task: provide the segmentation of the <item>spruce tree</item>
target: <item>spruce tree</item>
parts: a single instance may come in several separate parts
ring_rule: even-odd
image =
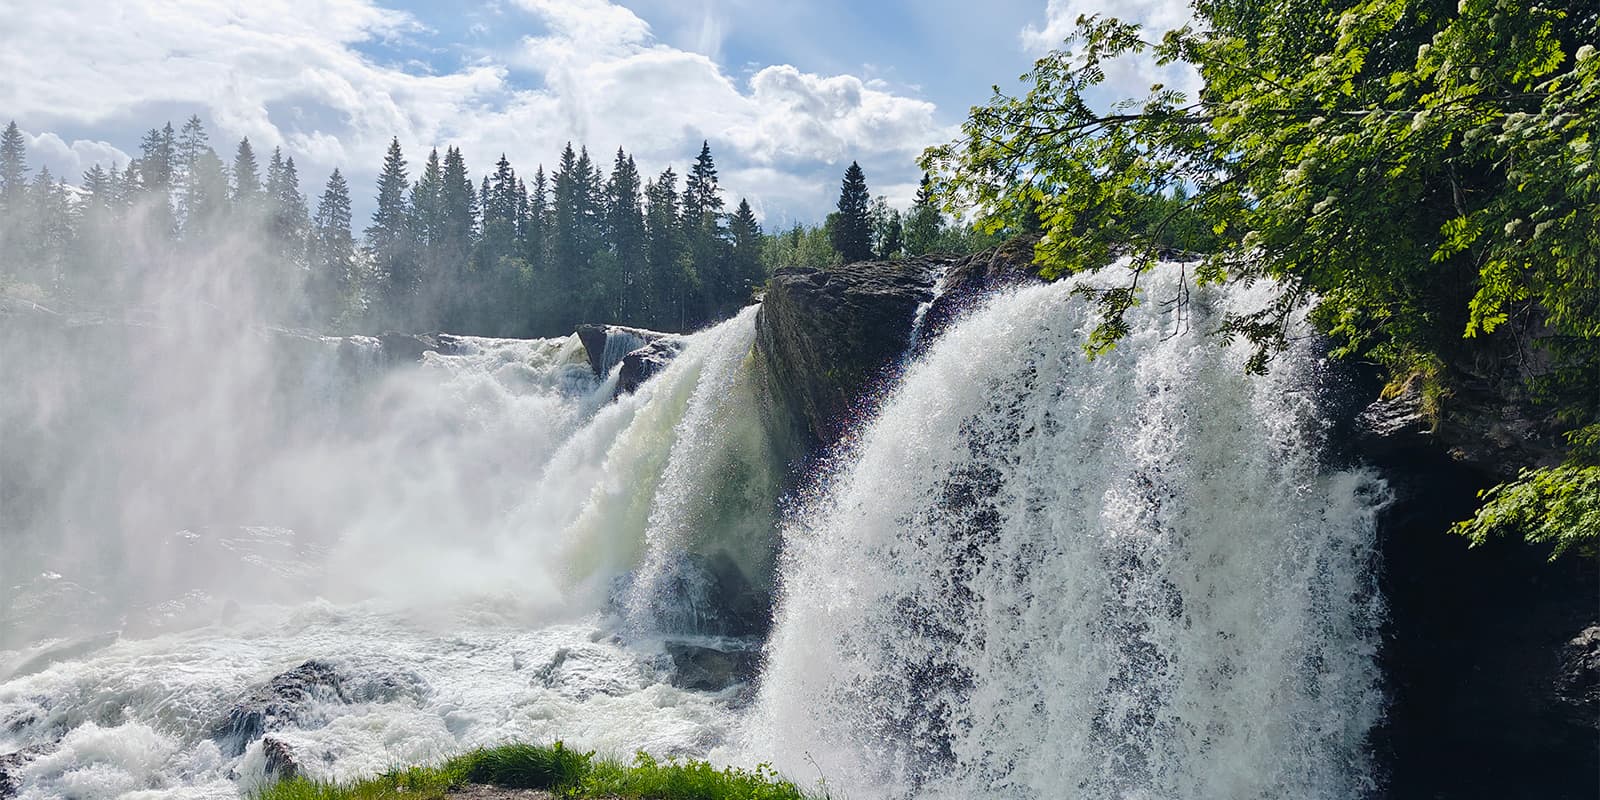
[[[411,226],[415,240],[420,301],[417,323],[426,328],[439,328],[443,317],[441,310],[446,292],[444,277],[444,220],[443,197],[444,180],[443,167],[437,149],[433,148],[416,183],[411,187],[410,204]]]
[[[248,138],[244,136],[238,144],[231,171],[233,179],[233,200],[241,204],[253,202],[259,195],[261,191],[257,161]]]
[[[846,264],[872,258],[872,233],[869,216],[870,199],[863,171],[855,161],[846,170],[838,203],[838,216],[833,225],[832,236],[833,247]]]
[[[410,326],[412,319],[413,305],[417,290],[414,237],[411,228],[411,217],[407,202],[408,179],[405,160],[397,137],[389,145],[378,181],[377,207],[372,216],[372,225],[366,229],[367,247],[372,252],[378,286],[379,318],[386,325]]]
[[[28,168],[25,140],[15,122],[11,120],[0,137],[0,213],[17,209],[28,188]]]
[[[25,139],[13,120],[0,135],[0,274],[9,272],[22,250],[22,235],[26,226],[24,219],[28,206],[29,181]]]
[[[644,316],[649,327],[667,330],[682,329],[687,325],[684,304],[687,281],[683,271],[684,245],[679,212],[679,196],[677,192],[677,175],[669,166],[653,181],[647,184],[645,191],[646,211],[646,232],[647,282],[643,296],[650,303]]]
[[[914,203],[904,225],[904,244],[907,254],[915,256],[931,253],[937,248],[942,234],[942,216],[935,202],[930,176],[925,173],[922,177]]]
[[[448,147],[444,159],[439,201],[441,218],[440,243],[436,253],[440,260],[437,279],[440,283],[441,327],[451,330],[467,330],[467,314],[478,301],[476,286],[469,279],[469,271],[475,245],[479,206],[476,191],[460,150],[454,147]]]
[[[748,301],[755,287],[765,280],[760,257],[764,237],[760,226],[747,200],[741,199],[736,211],[730,220],[729,228],[733,246],[729,273],[738,291],[729,297],[733,305],[741,305]]]
[[[351,226],[351,202],[347,182],[336,167],[329,178],[312,222],[310,273],[306,286],[307,297],[312,323],[320,325],[336,325],[355,292],[355,250]]]
[[[169,193],[174,184],[174,177],[177,167],[177,145],[176,134],[171,124],[167,123],[163,128],[149,130],[141,142],[140,172],[141,184],[144,189],[152,193]]]
[[[629,322],[638,311],[638,296],[643,288],[642,276],[646,266],[646,231],[639,174],[634,160],[619,147],[606,191],[606,239],[617,271],[608,283],[613,299],[611,318]]]

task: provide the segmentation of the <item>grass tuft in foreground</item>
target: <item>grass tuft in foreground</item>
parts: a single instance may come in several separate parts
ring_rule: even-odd
[[[442,800],[453,789],[472,783],[512,788],[545,790],[566,798],[620,798],[634,800],[812,800],[792,782],[782,779],[766,764],[749,771],[731,767],[720,770],[703,761],[661,761],[641,752],[631,764],[595,758],[594,754],[572,750],[558,742],[551,746],[515,744],[473,751],[435,766],[395,770],[373,778],[347,783],[328,783],[299,778],[281,781],[256,793],[257,800]]]

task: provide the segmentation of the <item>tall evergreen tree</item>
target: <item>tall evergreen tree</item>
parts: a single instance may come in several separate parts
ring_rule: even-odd
[[[415,240],[417,261],[419,302],[417,324],[427,328],[436,328],[441,326],[445,296],[448,291],[444,274],[445,219],[443,202],[444,172],[437,148],[433,147],[415,184],[411,187],[410,204],[411,226]]]
[[[24,219],[28,209],[29,183],[26,143],[16,123],[12,120],[0,135],[0,274],[11,272],[22,251],[22,237],[26,227]]]
[[[644,317],[649,327],[680,330],[688,325],[684,305],[687,282],[683,273],[684,261],[684,246],[680,215],[676,173],[668,166],[655,180],[648,183],[645,190],[647,280],[643,296],[648,302]]]
[[[846,170],[838,203],[838,217],[834,224],[832,235],[832,245],[846,263],[872,259],[872,233],[869,215],[870,198],[863,172],[858,163],[853,162]]]
[[[231,171],[233,182],[233,198],[236,203],[245,203],[252,202],[259,196],[261,189],[257,160],[248,138],[244,136],[238,144]]]
[[[467,330],[467,313],[478,301],[477,289],[469,281],[469,271],[476,240],[479,207],[477,194],[460,150],[449,146],[444,157],[439,200],[441,218],[440,242],[436,252],[440,262],[438,279],[440,283],[441,327],[451,330]]]
[[[409,326],[412,322],[413,305],[417,292],[417,277],[415,265],[415,244],[407,198],[409,182],[402,150],[396,136],[389,145],[378,181],[377,205],[366,233],[367,245],[372,254],[376,280],[378,285],[379,319],[386,325]]]
[[[351,227],[351,202],[347,182],[336,168],[329,177],[312,223],[310,270],[306,286],[309,315],[316,325],[336,324],[354,296],[356,274],[355,249]]]
[[[10,121],[0,136],[0,212],[10,212],[19,209],[28,188],[29,180],[25,139],[14,121]]]
[[[733,246],[729,272],[737,292],[729,296],[733,304],[741,305],[748,300],[755,287],[763,281],[764,277],[761,261],[761,251],[763,240],[763,233],[751,207],[745,198],[741,200],[729,223],[729,228]]]
[[[609,284],[613,296],[612,319],[627,320],[637,311],[638,295],[642,289],[642,277],[646,264],[646,227],[642,202],[640,176],[634,160],[619,147],[606,190],[606,235],[616,272]]]
[[[198,115],[191,115],[179,132],[175,144],[175,154],[180,174],[187,176],[203,151],[209,150],[208,136]]]
[[[173,187],[175,174],[178,167],[178,155],[176,134],[171,124],[167,123],[163,128],[149,130],[141,142],[140,173],[141,185],[147,191],[153,193],[169,193]]]
[[[934,199],[931,178],[926,172],[922,177],[914,203],[904,225],[904,244],[907,254],[915,256],[931,253],[938,247],[942,232],[943,219]]]

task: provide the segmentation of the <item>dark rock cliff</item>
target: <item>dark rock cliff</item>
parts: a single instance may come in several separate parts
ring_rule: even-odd
[[[919,305],[932,301],[936,274],[951,261],[929,258],[890,262],[864,262],[830,268],[782,268],[770,279],[757,320],[757,344],[775,393],[791,407],[799,431],[812,445],[827,448],[839,439],[904,356]]]

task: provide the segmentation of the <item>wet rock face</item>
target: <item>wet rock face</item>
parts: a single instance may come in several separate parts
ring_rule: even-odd
[[[1554,684],[1555,699],[1568,712],[1569,718],[1575,725],[1588,727],[1600,731],[1600,623],[1588,627],[1562,647],[1562,663]]]
[[[787,400],[800,433],[811,442],[824,447],[836,442],[857,416],[858,407],[899,363],[906,350],[919,305],[932,300],[936,276],[949,260],[922,258],[891,262],[863,262],[827,268],[793,267],[778,269],[770,279],[757,320],[757,348],[764,360],[773,395]]]

